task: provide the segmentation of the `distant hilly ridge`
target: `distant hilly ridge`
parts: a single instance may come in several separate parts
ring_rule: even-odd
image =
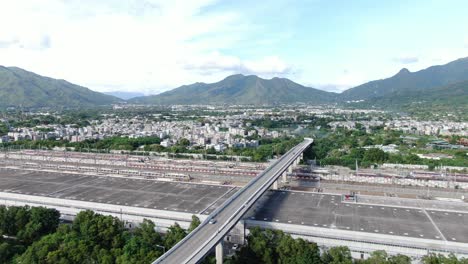
[[[166,105],[177,104],[233,104],[256,105],[268,105],[284,103],[297,103],[301,102],[315,104],[332,102],[336,100],[337,94],[303,86],[285,78],[275,78],[267,80],[254,75],[246,76],[239,74],[228,77],[218,82],[209,84],[203,83],[197,83],[189,85],[185,85],[167,92],[162,93],[157,95],[133,98],[128,102],[136,103]]]
[[[0,66],[0,108],[11,107],[40,108],[40,107],[61,108],[93,107],[103,105],[107,105],[114,103],[121,102],[122,100],[110,95],[105,95],[91,90],[87,88],[70,83],[64,80],[60,80],[42,76],[36,74],[16,67],[6,67]]]
[[[367,105],[399,107],[414,101],[422,101],[429,103],[434,100],[439,103],[448,105],[452,103],[456,105],[468,104],[464,100],[468,94],[468,58],[463,58],[444,65],[434,66],[413,73],[406,69],[402,69],[396,75],[386,79],[372,81],[345,91],[339,94],[306,87],[283,78],[275,78],[267,80],[255,76],[233,75],[213,84],[199,83],[187,85],[156,95],[134,98],[128,101],[132,103],[166,105],[177,104],[252,104],[257,105],[268,104],[297,103],[301,102],[312,104],[341,103],[354,100],[366,100]],[[458,98],[454,98],[453,88],[456,87]]]
[[[422,91],[420,90],[409,90],[391,93],[386,96],[383,96],[370,99],[366,102],[358,104],[363,107],[368,106],[379,106],[380,108],[391,109],[403,109],[408,107],[420,105],[430,107],[434,112],[437,107],[443,107],[444,109],[453,110],[458,109],[468,113],[468,81],[454,83],[444,86],[432,88],[428,88]]]
[[[126,100],[92,91],[84,87],[72,84],[66,81],[45,77],[14,67],[0,67],[0,108],[12,106],[19,106],[31,108],[43,107],[62,108],[92,107],[123,102],[139,104],[169,105],[178,104],[203,104],[272,105],[290,103],[323,104],[344,104],[348,101],[364,100],[363,105],[390,108],[400,108],[405,105],[419,103],[445,105],[449,107],[461,106],[466,108],[468,104],[468,58],[462,58],[444,65],[430,67],[421,71],[413,72],[403,69],[395,75],[389,78],[369,82],[347,90],[339,94],[303,86],[288,79],[282,78],[263,79],[254,75],[245,76],[240,74],[229,76],[217,83],[196,83],[179,87],[172,90],[155,95],[137,97]],[[115,92],[111,94],[127,99],[139,94],[124,92]]]
[[[461,82],[468,80],[468,58],[462,58],[444,65],[434,66],[412,73],[406,69],[402,69],[398,74],[387,79],[372,81],[347,90],[340,94],[340,98],[347,100],[364,100],[376,98],[380,98],[390,96],[409,96],[408,92],[417,91],[427,91],[432,88],[441,87]]]
[[[137,97],[145,96],[144,95],[143,93],[135,92],[116,91],[115,91],[111,91],[113,92],[104,92],[104,94],[111,95],[113,96],[124,100],[127,100]]]

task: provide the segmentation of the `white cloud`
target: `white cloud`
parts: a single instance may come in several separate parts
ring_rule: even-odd
[[[183,62],[184,68],[189,70],[211,75],[212,74],[221,73],[232,73],[255,74],[265,77],[278,76],[282,76],[290,74],[292,71],[292,67],[276,56],[270,56],[262,58],[258,60],[242,60],[237,56],[224,55],[218,52],[213,52],[199,57],[195,57]]]
[[[394,58],[393,57],[393,61],[401,64],[410,64],[417,63],[419,61],[419,57],[418,56],[410,55],[401,55],[403,56],[398,56]]]
[[[345,90],[362,84],[368,81],[368,78],[362,73],[357,71],[353,71],[345,69],[335,77],[333,83],[319,83],[311,86],[324,90],[334,92],[341,92]]]
[[[291,66],[288,65],[278,57],[276,56],[267,56],[269,57],[264,57],[263,59],[256,61],[246,61],[244,64],[245,68],[249,71],[253,73],[259,73],[269,75],[283,74],[287,74],[291,72],[292,70]]]
[[[215,72],[224,71],[239,71],[242,66],[242,61],[238,57],[226,55],[223,55],[216,51],[203,56],[189,58],[182,62],[184,68],[188,70],[201,71],[207,71],[211,73]]]
[[[291,67],[276,56],[262,58],[258,60],[243,60],[236,56],[227,55],[216,52],[219,48],[228,49],[243,39],[243,30],[248,30],[248,25],[243,24],[242,15],[232,12],[204,13],[204,8],[214,4],[214,0],[193,0],[175,1],[155,0],[147,1],[133,0],[127,1],[27,0],[4,2],[0,11],[0,24],[12,26],[3,27],[0,33],[0,64],[8,66],[17,66],[48,76],[65,79],[101,91],[115,90],[142,91],[149,93],[155,93],[184,84],[200,81],[216,81],[230,73],[238,72],[267,75],[287,73]]]

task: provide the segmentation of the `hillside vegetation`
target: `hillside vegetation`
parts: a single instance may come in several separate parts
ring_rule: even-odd
[[[6,67],[0,66],[0,108],[13,107],[36,108],[44,107],[57,108],[63,108],[92,107],[103,105],[108,105],[112,103],[116,103],[122,101],[116,97],[95,92],[87,88],[70,83],[64,80],[60,80],[42,76],[36,74],[16,67]]]

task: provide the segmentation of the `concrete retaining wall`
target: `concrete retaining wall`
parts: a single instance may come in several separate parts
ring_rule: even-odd
[[[294,237],[299,237],[315,243],[322,247],[348,246],[354,253],[363,253],[368,254],[377,250],[384,250],[391,255],[402,254],[415,258],[419,258],[431,252],[444,254],[453,253],[460,257],[468,257],[468,244],[448,241],[442,241],[416,238],[379,234],[368,233],[317,227],[298,225],[270,222],[251,220],[245,220],[246,228],[257,227],[280,230],[290,234]]]
[[[148,219],[153,221],[158,229],[158,231],[165,232],[167,228],[177,222],[184,228],[188,228],[191,221],[192,214],[188,213],[177,212],[153,209],[98,203],[46,197],[0,192],[0,203],[9,206],[21,206],[25,205],[34,206],[41,206],[49,208],[54,208],[61,212],[65,219],[70,220],[81,211],[86,210],[91,210],[101,214],[114,216],[126,222],[129,227],[137,225],[143,221],[143,219]],[[202,222],[208,217],[205,215],[197,215]]]

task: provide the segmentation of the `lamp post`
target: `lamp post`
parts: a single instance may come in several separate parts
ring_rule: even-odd
[[[155,245],[156,247],[164,249],[163,250],[163,254],[167,253],[166,252],[166,248],[163,246],[159,245]]]

